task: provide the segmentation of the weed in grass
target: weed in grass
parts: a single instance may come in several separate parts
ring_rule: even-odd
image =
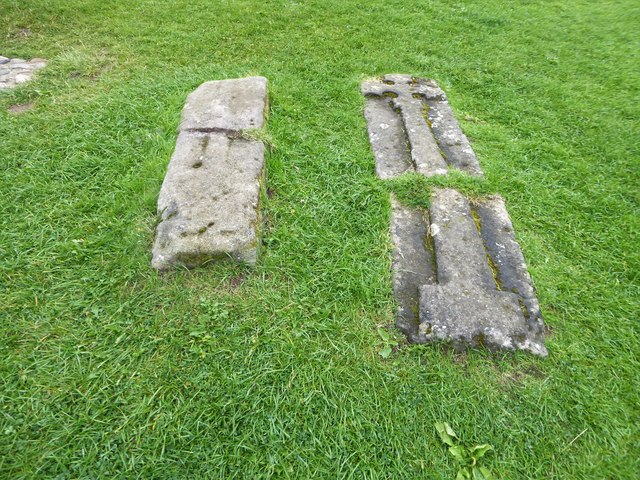
[[[397,339],[393,338],[391,334],[390,334],[382,328],[378,328],[378,334],[382,342],[381,348],[378,352],[380,356],[384,359],[386,359],[390,356],[394,349],[398,347],[399,343]]]
[[[438,434],[441,440],[448,448],[448,450],[458,463],[460,467],[456,475],[456,480],[491,480],[495,478],[492,474],[489,469],[479,464],[479,460],[483,458],[485,454],[492,450],[492,446],[487,444],[482,444],[471,447],[463,446],[459,441],[458,437],[448,423],[444,422],[436,422],[435,426]]]

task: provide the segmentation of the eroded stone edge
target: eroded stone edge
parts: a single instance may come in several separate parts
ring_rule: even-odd
[[[217,132],[234,135],[239,132],[262,129],[266,123],[268,108],[268,81],[265,77],[256,76],[237,79],[229,79],[208,81],[203,83],[188,95],[183,108],[178,129],[182,131]],[[242,96],[247,97],[243,103]]]
[[[476,155],[470,144],[469,140],[463,132],[455,116],[451,107],[446,98],[438,99],[424,99],[427,107],[426,114],[429,121],[434,136],[449,165],[462,171],[467,173],[472,176],[481,177],[483,173]]]
[[[531,277],[521,248],[515,237],[515,232],[503,198],[499,196],[493,196],[475,204],[473,208],[479,218],[480,230],[487,252],[496,268],[498,281],[502,289],[518,294],[522,301],[525,311],[525,316],[533,334],[539,337],[541,342],[544,342],[544,324],[539,303]]]

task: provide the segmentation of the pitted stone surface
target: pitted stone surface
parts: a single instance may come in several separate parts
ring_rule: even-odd
[[[454,118],[445,95],[434,81],[415,78],[408,75],[392,74],[383,76],[382,81],[364,81],[361,88],[363,95],[367,97],[367,107],[365,113],[368,123],[369,134],[377,165],[377,173],[382,178],[389,178],[412,170],[427,176],[447,174],[448,166],[460,169],[474,176],[482,176],[482,171],[466,137],[462,132]],[[407,168],[403,159],[406,153],[400,151],[403,144],[408,144],[412,166]],[[389,119],[391,115],[397,115],[401,120],[403,128],[396,127]],[[404,131],[405,141],[398,140]],[[385,136],[393,141],[384,142]],[[386,105],[379,100],[387,100]],[[397,162],[396,166],[391,165],[393,161]],[[392,133],[385,133],[390,128]]]
[[[394,294],[398,303],[397,320],[397,326],[414,342],[420,341],[418,334],[418,323],[419,287],[422,285],[435,283],[435,268],[432,252],[428,251],[426,244],[427,238],[428,212],[417,209],[411,209],[401,204],[392,195],[391,237],[393,245],[393,286]]]
[[[266,108],[266,79],[259,77],[247,79],[208,82],[188,98],[175,150],[168,167],[158,201],[158,210],[161,220],[157,228],[152,264],[157,270],[165,270],[175,265],[195,267],[212,260],[228,259],[253,265],[257,259],[260,240],[260,198],[264,175],[264,144],[260,141],[246,138],[242,129],[263,127]],[[197,112],[205,117],[200,121]]]
[[[384,179],[394,178],[404,173],[410,172],[415,170],[413,165],[405,127],[400,116],[390,109],[386,97],[368,99],[365,108],[365,114],[368,124],[371,145],[376,154],[376,172],[379,178]]]
[[[35,58],[28,61],[18,58],[9,59],[8,57],[0,56],[0,90],[12,88],[16,86],[27,82],[32,79],[35,71],[46,66],[46,60],[39,58]]]
[[[267,101],[267,80],[262,77],[247,77],[249,78],[205,82],[188,96],[182,115],[180,130],[215,131],[237,131],[263,128]]]
[[[473,206],[481,227],[481,233],[486,250],[496,268],[497,281],[502,290],[518,294],[526,309],[525,316],[530,327],[535,331],[542,332],[544,328],[539,303],[526,265],[524,256],[515,238],[514,229],[502,198],[497,195]]]
[[[505,252],[501,258],[518,258],[523,269],[506,272],[503,265],[490,256],[476,223],[472,209],[467,199],[455,190],[443,189],[435,192],[430,210],[430,232],[434,247],[437,283],[423,285],[420,289],[419,335],[426,341],[447,340],[459,347],[466,345],[483,345],[491,349],[524,350],[543,356],[547,356],[540,315],[533,319],[526,306],[527,300],[531,303],[533,291],[528,274],[522,275],[526,270],[521,252],[515,240],[497,247]],[[494,232],[495,226],[502,227],[511,225],[500,201],[493,200],[484,208],[483,213],[492,219],[480,227],[486,237],[499,238],[499,232]],[[526,284],[531,290],[523,293],[504,290],[500,278],[516,274],[521,288]],[[490,261],[494,264],[496,271],[491,270]]]

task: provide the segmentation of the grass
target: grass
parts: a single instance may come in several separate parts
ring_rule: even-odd
[[[435,434],[435,422],[448,421],[465,444],[491,443],[495,451],[483,463],[501,478],[635,478],[640,466],[639,226],[639,9],[636,2],[530,1],[506,4],[493,0],[473,2],[416,1],[186,1],[0,0],[0,54],[12,57],[45,57],[51,61],[35,81],[0,98],[0,478],[454,478],[457,466]],[[385,360],[378,328],[393,325],[388,228],[390,184],[375,179],[359,87],[361,79],[390,72],[435,78],[444,89],[482,164],[486,181],[450,180],[474,193],[499,192],[504,196],[538,292],[549,333],[547,360],[475,350],[459,356],[436,346],[401,345]],[[262,74],[270,80],[269,156],[263,258],[255,270],[225,265],[158,276],[149,266],[157,196],[176,138],[176,128],[185,97],[202,81]],[[408,177],[395,185],[409,201],[424,202],[428,181]],[[9,106],[33,104],[25,113],[9,113]]]

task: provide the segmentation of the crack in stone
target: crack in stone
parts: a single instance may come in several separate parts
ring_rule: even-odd
[[[242,131],[238,130],[216,127],[199,127],[197,128],[183,128],[180,130],[184,132],[199,133],[214,133],[223,134],[230,138],[239,138],[243,135]]]

